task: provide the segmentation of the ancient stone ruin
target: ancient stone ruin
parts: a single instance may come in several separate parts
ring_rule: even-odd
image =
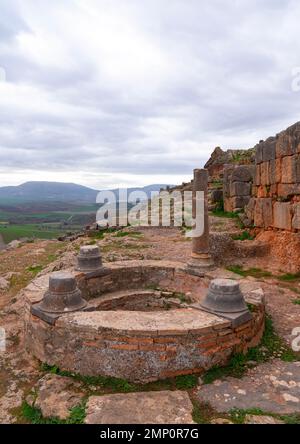
[[[110,376],[143,383],[176,376],[200,373],[216,365],[224,365],[234,353],[246,351],[260,342],[264,328],[264,302],[261,294],[251,293],[243,296],[237,282],[226,279],[214,279],[209,248],[208,206],[205,202],[205,229],[202,236],[194,238],[192,244],[192,260],[187,267],[183,263],[159,260],[125,261],[102,264],[98,246],[84,246],[80,249],[77,266],[71,269],[37,278],[25,291],[26,307],[26,318],[25,341],[27,350],[40,361],[64,370],[91,376]],[[207,202],[207,170],[195,170],[194,191],[203,190]],[[252,306],[251,313],[246,303]]]
[[[259,143],[256,147],[255,166],[256,170],[255,175],[255,181],[251,200],[246,208],[246,214],[254,223],[256,227],[267,229],[270,228],[281,230],[296,231],[300,230],[300,138],[300,124],[297,123],[277,135]]]

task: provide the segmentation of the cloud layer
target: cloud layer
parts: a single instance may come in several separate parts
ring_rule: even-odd
[[[246,148],[299,120],[300,93],[292,92],[292,69],[300,65],[300,49],[299,30],[300,3],[295,0],[231,0],[225,1],[177,0],[59,0],[36,1],[0,0],[0,66],[5,71],[6,81],[0,75],[0,185],[21,183],[26,180],[52,180],[77,182],[97,188],[156,183],[175,183],[190,178],[193,168],[203,165],[214,147],[219,145],[225,148]]]

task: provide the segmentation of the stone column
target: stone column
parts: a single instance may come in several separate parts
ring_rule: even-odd
[[[209,229],[208,206],[208,200],[207,196],[208,192],[208,170],[204,169],[194,169],[193,192],[193,203],[192,212],[193,218],[196,218],[196,212],[197,192],[202,191],[204,194],[204,215],[203,213],[204,230],[203,234],[197,237],[192,237],[192,249],[191,258],[187,265],[187,270],[190,274],[194,274],[199,276],[203,276],[207,270],[212,269],[214,264],[210,254],[209,243]]]

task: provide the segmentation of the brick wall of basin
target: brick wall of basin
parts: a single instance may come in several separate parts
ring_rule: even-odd
[[[247,296],[247,302],[253,303],[253,319],[237,328],[232,328],[231,322],[219,317],[191,307],[169,310],[148,312],[142,311],[92,311],[88,310],[61,315],[52,325],[31,314],[31,305],[40,301],[47,286],[48,276],[44,276],[29,285],[25,291],[26,303],[25,337],[26,349],[41,361],[51,365],[55,365],[62,369],[85,375],[100,375],[117,377],[136,382],[146,382],[186,374],[200,373],[216,365],[224,365],[233,353],[247,350],[260,342],[264,327],[264,309],[263,294],[257,291]],[[144,287],[154,282],[165,288],[176,288],[178,284],[190,288],[193,294],[195,288],[205,288],[200,278],[192,277],[190,283],[187,274],[184,279],[181,270],[174,264],[157,261],[155,266],[151,262],[147,268],[146,260],[142,263],[123,263],[109,265],[107,269],[112,271],[111,275],[95,277],[85,277],[85,284],[82,275],[78,274],[77,278],[82,287],[87,286],[91,304],[95,297],[100,297],[104,288],[113,286],[114,291],[122,289],[124,282],[136,280],[132,285],[141,285],[141,272]],[[114,276],[113,283],[108,277]]]

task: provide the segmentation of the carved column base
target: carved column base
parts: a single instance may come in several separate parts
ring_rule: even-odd
[[[185,271],[189,274],[202,277],[203,276],[209,271],[215,268],[214,262],[210,254],[200,254],[192,253],[191,257],[187,264]]]

